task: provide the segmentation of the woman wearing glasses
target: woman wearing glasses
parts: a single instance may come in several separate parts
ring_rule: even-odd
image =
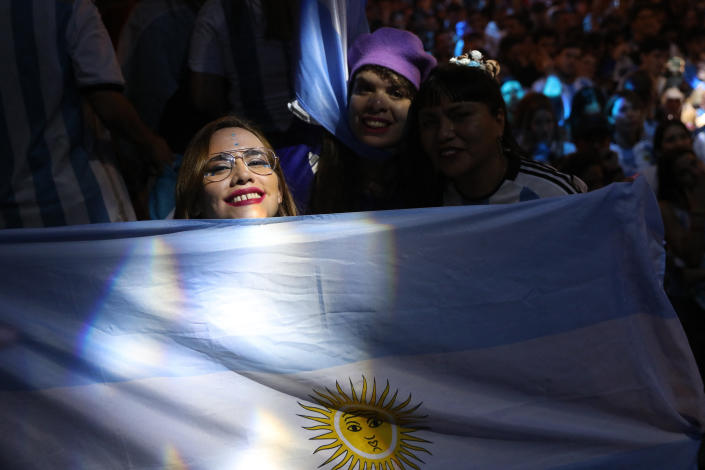
[[[227,116],[209,123],[196,134],[185,152],[176,187],[176,202],[175,219],[219,219],[256,218],[297,215],[297,210],[275,153],[266,139],[259,131],[248,123],[234,116]]]

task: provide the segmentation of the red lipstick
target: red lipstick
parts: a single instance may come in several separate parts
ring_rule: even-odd
[[[370,134],[383,134],[387,132],[391,124],[389,120],[381,118],[374,116],[365,115],[359,120],[362,126],[365,133]],[[383,125],[380,126],[371,126],[367,124],[372,121]]]
[[[245,188],[234,191],[224,200],[226,204],[236,207],[262,203],[266,193],[260,189],[255,187],[248,187],[250,188]]]

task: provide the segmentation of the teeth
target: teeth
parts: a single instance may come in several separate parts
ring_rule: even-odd
[[[445,157],[446,156],[450,156],[454,155],[457,151],[456,149],[445,149],[440,152],[440,155]]]
[[[379,128],[386,127],[388,124],[385,122],[374,120],[365,120],[364,123],[366,126],[374,128]]]
[[[262,197],[257,193],[246,193],[248,194],[240,195],[236,196],[230,200],[231,202],[235,203],[251,199],[256,199]]]

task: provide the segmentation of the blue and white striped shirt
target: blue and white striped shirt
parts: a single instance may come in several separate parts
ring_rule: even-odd
[[[88,87],[123,86],[123,80],[110,40],[96,8],[90,0],[0,0],[0,108],[0,227],[37,227],[112,221],[134,216],[129,202],[119,201],[120,191],[125,185],[115,171],[90,154],[90,135],[85,132],[84,105],[80,90]]]
[[[503,204],[521,202],[543,198],[587,192],[587,187],[584,182],[577,177],[560,172],[546,164],[529,160],[510,160],[505,177],[496,190],[486,197],[475,199],[464,198],[455,188],[453,184],[449,183],[445,191],[443,200],[445,206],[458,205],[483,204]]]

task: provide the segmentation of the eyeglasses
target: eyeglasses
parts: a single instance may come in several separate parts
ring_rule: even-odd
[[[273,150],[265,148],[243,148],[245,149],[232,150],[225,152],[220,152],[211,156],[207,163],[203,173],[205,181],[212,182],[218,182],[228,178],[231,174],[237,158],[241,158],[249,171],[258,175],[264,176],[272,174],[276,168],[279,159]]]

